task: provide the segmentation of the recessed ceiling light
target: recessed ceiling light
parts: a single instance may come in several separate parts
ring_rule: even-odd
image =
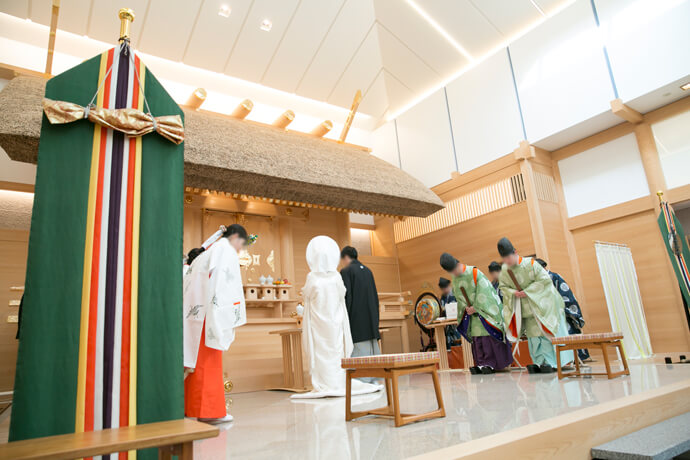
[[[690,82],[687,83],[681,86],[681,89],[684,90],[690,90]]]
[[[270,31],[272,27],[272,22],[268,19],[264,19],[261,24],[260,27],[260,29],[266,31]]]
[[[231,8],[229,5],[225,4],[221,5],[219,10],[218,15],[226,18],[230,16],[231,12]]]

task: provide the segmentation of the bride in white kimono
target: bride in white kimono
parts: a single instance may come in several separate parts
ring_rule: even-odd
[[[309,242],[306,252],[306,258],[311,271],[302,290],[305,307],[303,318],[303,343],[309,357],[309,366],[313,388],[311,392],[292,395],[292,399],[303,399],[345,396],[345,371],[341,367],[341,359],[351,355],[353,346],[345,300],[346,289],[337,268],[339,262],[340,252],[337,242],[326,236],[317,236]],[[370,384],[352,379],[352,395],[371,393],[381,390],[383,385]]]

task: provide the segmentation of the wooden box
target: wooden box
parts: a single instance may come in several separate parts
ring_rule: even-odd
[[[258,299],[258,288],[254,286],[248,286],[244,288],[245,298],[247,300],[254,300]]]
[[[280,286],[277,288],[278,294],[278,298],[281,300],[289,300],[290,298],[290,289],[284,286]]]
[[[275,288],[272,286],[263,286],[259,289],[261,289],[261,297],[259,297],[263,300],[275,300],[276,298]]]

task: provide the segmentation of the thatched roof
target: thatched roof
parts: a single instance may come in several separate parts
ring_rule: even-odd
[[[204,112],[185,110],[185,186],[316,204],[365,212],[372,212],[408,216],[426,216],[443,207],[441,200],[429,189],[406,173],[362,149],[250,122]],[[13,160],[36,163],[42,115],[41,106],[46,81],[37,77],[19,76],[10,81],[0,94],[0,145]]]

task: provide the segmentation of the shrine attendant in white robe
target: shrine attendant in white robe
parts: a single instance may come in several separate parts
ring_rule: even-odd
[[[312,392],[292,395],[292,399],[316,398],[345,395],[345,370],[341,368],[341,359],[352,355],[353,345],[345,300],[346,291],[342,278],[337,270],[340,254],[339,247],[334,240],[326,236],[317,236],[311,240],[307,247],[306,258],[311,271],[302,290],[305,308],[303,318],[303,343],[309,357],[308,361],[313,389]],[[375,385],[352,380],[352,394],[372,393],[382,389],[382,385]]]
[[[232,416],[226,412],[222,362],[222,353],[227,350],[234,339],[236,328],[246,323],[246,310],[238,254],[247,241],[247,231],[240,225],[234,224],[220,230],[203,245],[209,249],[201,251],[192,261],[184,277],[184,365],[186,370],[185,389],[185,415],[207,422],[232,422]]]

